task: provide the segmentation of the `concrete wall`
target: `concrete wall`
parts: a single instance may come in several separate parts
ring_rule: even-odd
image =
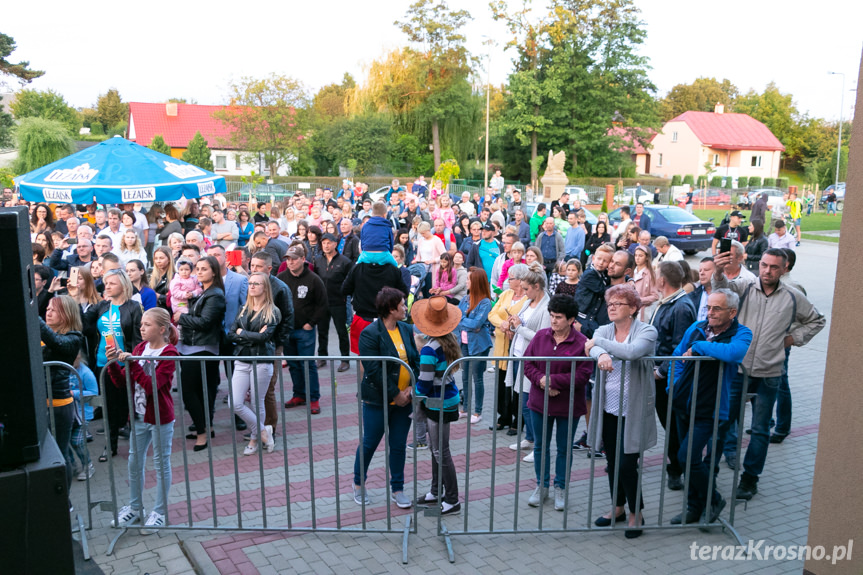
[[[840,244],[834,294],[833,309],[841,311],[832,317],[826,370],[823,390],[809,529],[807,542],[809,546],[824,545],[829,555],[835,545],[847,545],[850,540],[854,540],[852,559],[835,562],[807,560],[804,572],[816,575],[858,575],[863,572],[863,493],[860,488],[863,477],[863,386],[860,375],[863,371],[863,340],[860,329],[863,324],[863,308],[860,304],[863,269],[859,264],[859,246],[853,241],[851,228],[863,218],[863,130],[854,130],[851,141],[846,200],[841,233],[846,236],[846,243]],[[855,111],[863,109],[863,60],[861,60]]]

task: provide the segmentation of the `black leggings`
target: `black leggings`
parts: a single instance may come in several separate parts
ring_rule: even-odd
[[[621,450],[617,497],[613,502],[615,506],[622,507],[628,503],[630,512],[635,514],[638,482],[638,467],[639,453],[627,454],[623,452],[623,435],[625,437],[626,421],[624,417],[622,422],[620,444]],[[617,435],[618,417],[603,410],[602,433],[602,439],[607,458],[610,495],[614,496],[615,464],[616,453],[618,448],[618,439]],[[642,493],[641,510],[644,507]]]
[[[219,371],[219,362],[214,360],[202,362],[198,360],[192,361],[181,361],[181,374],[182,396],[185,408],[189,412],[198,435],[205,435],[207,431],[207,425],[204,400],[206,400],[209,410],[210,425],[214,416],[215,400],[220,380]],[[191,358],[213,356],[211,352],[203,351],[185,356]],[[206,374],[206,394],[204,390],[204,374]]]
[[[72,455],[70,445],[74,416],[75,404],[71,403],[64,406],[53,407],[54,417],[54,438],[65,460],[67,489],[71,487],[72,473]]]

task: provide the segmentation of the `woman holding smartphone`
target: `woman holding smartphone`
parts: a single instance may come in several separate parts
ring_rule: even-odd
[[[133,291],[132,285],[126,273],[118,268],[107,272],[103,275],[104,295],[106,299],[91,307],[84,315],[85,334],[96,330],[98,337],[98,343],[96,351],[97,381],[108,362],[107,351],[109,347],[131,353],[141,341],[140,329],[142,314],[141,305],[132,299]],[[112,456],[116,456],[119,433],[128,421],[128,400],[125,388],[120,389],[107,384],[104,390],[109,423],[109,435]]]

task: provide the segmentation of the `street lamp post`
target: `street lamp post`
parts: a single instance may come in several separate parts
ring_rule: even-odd
[[[488,188],[488,166],[489,144],[489,128],[490,106],[490,61],[491,63],[490,52],[493,39],[485,37],[487,38],[486,43],[488,45],[487,66],[487,81],[486,90],[487,94],[486,103],[485,134],[485,152],[484,156],[485,160],[484,165],[484,180],[483,195]]]
[[[837,149],[837,163],[834,184],[838,186],[839,180],[841,157],[842,124],[843,119],[844,97],[845,74],[840,72],[827,72],[831,75],[842,75],[842,88],[840,102],[839,127]]]

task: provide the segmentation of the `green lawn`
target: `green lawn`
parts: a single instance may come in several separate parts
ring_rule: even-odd
[[[803,217],[801,227],[804,233],[808,231],[840,230],[842,218],[842,213],[836,216],[828,215],[825,213],[813,213],[812,215]],[[720,223],[728,210],[719,208],[721,209],[707,209],[703,210],[697,209],[693,210],[694,214],[698,217],[706,221],[713,217],[716,224]],[[771,218],[769,210],[766,215],[768,219],[767,225],[769,226]],[[743,214],[750,215],[745,210]],[[810,239],[816,239],[815,237]]]
[[[810,240],[830,242],[835,243],[839,243],[840,239],[839,237],[835,237],[827,236],[812,234],[808,234],[804,232],[802,235],[804,240]]]

